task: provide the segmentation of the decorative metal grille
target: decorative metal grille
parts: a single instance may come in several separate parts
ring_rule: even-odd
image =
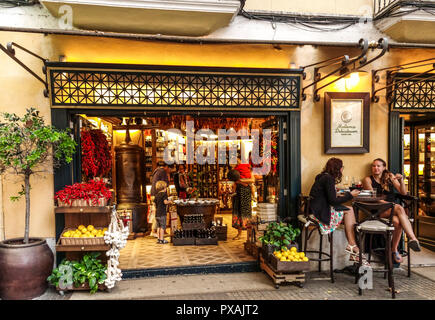
[[[413,75],[409,75],[396,77],[393,79],[396,83],[394,86],[392,96],[392,109],[399,111],[435,111],[435,78],[425,80],[420,78],[415,78],[411,80],[398,83],[397,82]]]
[[[66,107],[91,107],[105,106],[138,107],[148,106],[185,107],[193,106],[197,107],[256,108],[262,108],[295,109],[299,108],[300,76],[290,75],[233,75],[182,73],[134,72],[70,70],[60,70],[50,69],[51,91],[51,102],[53,107],[59,106]]]

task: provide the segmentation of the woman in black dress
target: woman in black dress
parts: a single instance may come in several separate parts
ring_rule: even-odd
[[[372,175],[364,178],[362,182],[365,190],[371,190],[376,189],[386,196],[386,202],[395,202],[395,188],[402,196],[407,194],[406,186],[403,181],[403,177],[400,173],[395,175],[387,170],[386,163],[383,159],[378,158],[373,161],[371,169],[372,171]],[[421,251],[420,245],[415,235],[407,214],[402,206],[398,204],[395,204],[393,221],[394,229],[392,241],[392,246],[393,258],[396,263],[400,263],[403,261],[402,257],[398,251],[398,247],[402,234],[402,228],[408,237],[408,247],[415,251]],[[389,211],[385,211],[379,216],[383,218],[387,218],[391,215]]]
[[[311,201],[310,206],[311,211],[319,225],[322,234],[328,234],[334,231],[341,223],[344,219],[345,233],[348,243],[345,251],[350,254],[350,261],[358,262],[359,258],[359,249],[356,244],[354,231],[355,217],[352,207],[341,205],[344,203],[351,200],[359,194],[360,190],[354,190],[338,197],[335,185],[341,182],[342,174],[344,168],[342,160],[337,158],[330,158],[327,162],[322,172],[316,176],[315,181],[310,192]],[[363,265],[368,263],[363,258]]]

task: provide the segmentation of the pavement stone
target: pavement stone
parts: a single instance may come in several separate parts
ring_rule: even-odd
[[[331,283],[326,277],[326,274],[311,273],[307,274],[307,281],[304,287],[300,288],[292,284],[281,285],[279,289],[275,289],[271,279],[265,274],[261,272],[252,272],[248,273],[214,274],[192,275],[184,275],[123,280],[109,293],[105,292],[99,292],[92,295],[87,292],[69,292],[62,296],[57,293],[55,289],[51,287],[41,296],[34,300],[340,300],[391,300],[391,295],[387,288],[388,283],[381,273],[374,273],[374,282],[372,290],[365,290],[362,296],[359,296],[357,286],[354,282],[354,277],[345,273],[335,273],[335,283]],[[435,300],[435,267],[426,267],[424,268],[413,268],[411,278],[407,277],[406,269],[395,269],[395,279],[396,289],[400,291],[396,296],[396,300]]]

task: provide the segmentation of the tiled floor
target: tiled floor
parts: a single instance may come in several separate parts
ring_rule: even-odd
[[[128,241],[126,247],[122,249],[119,260],[121,269],[139,269],[158,268],[182,266],[193,266],[243,262],[250,261],[254,261],[254,258],[246,253],[243,243],[246,241],[246,231],[243,231],[242,236],[240,240],[231,240],[237,235],[237,230],[231,227],[231,214],[220,214],[216,216],[223,216],[224,222],[228,227],[227,241],[219,241],[217,246],[213,245],[208,246],[174,246],[170,243],[165,245],[156,244],[156,238],[149,236]]]

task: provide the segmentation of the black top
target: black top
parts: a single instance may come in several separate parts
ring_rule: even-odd
[[[182,173],[176,172],[174,175],[174,184],[176,189],[177,195],[180,191],[185,192],[187,188],[186,187],[182,188],[180,185],[180,176],[183,175],[184,175],[185,183],[187,179],[187,175],[186,173]]]
[[[167,191],[160,191],[162,192],[158,192],[155,197],[154,200],[156,207],[156,217],[166,216],[166,205],[163,201],[168,199],[168,196],[166,192]]]
[[[330,174],[326,173],[322,173],[316,176],[315,181],[311,189],[310,194],[311,198],[310,205],[311,211],[317,219],[319,219],[323,224],[329,225],[330,223],[331,215],[330,206],[337,207],[342,203],[346,202],[352,199],[353,197],[350,192],[346,192],[343,196],[337,197],[336,193],[335,182],[334,178]]]
[[[394,187],[390,180],[388,187],[389,190],[387,190],[383,189],[381,184],[377,182],[373,176],[370,176],[371,181],[372,185],[372,188],[376,188],[378,190],[382,190],[382,194],[385,195],[386,195],[386,201],[389,202],[394,202],[395,200],[395,196]]]

